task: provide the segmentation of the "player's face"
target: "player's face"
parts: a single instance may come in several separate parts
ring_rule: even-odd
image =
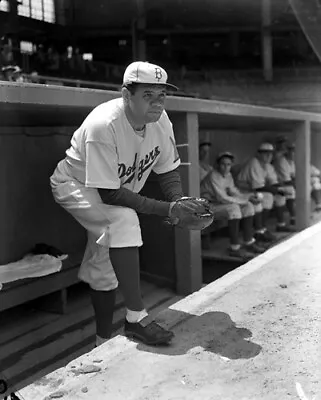
[[[154,122],[158,121],[164,109],[166,96],[166,88],[161,85],[140,85],[136,90],[134,94],[131,95],[130,100],[130,105],[131,111],[135,119],[144,121],[145,124]]]
[[[272,152],[268,151],[261,151],[263,152],[259,152],[259,157],[261,161],[265,164],[268,164],[272,162],[273,154]]]
[[[205,160],[209,154],[210,152],[210,146],[208,145],[202,145],[204,146],[200,146],[199,151],[199,159],[201,160]]]
[[[287,152],[287,156],[290,160],[294,160],[294,156],[295,152],[294,154],[294,149],[289,149]]]
[[[226,157],[225,157],[221,159],[218,165],[219,172],[224,176],[228,175],[230,173],[232,165],[232,161],[230,158]]]
[[[284,153],[286,153],[287,149],[287,144],[286,142],[282,142],[280,143],[279,143],[278,147],[278,151]]]

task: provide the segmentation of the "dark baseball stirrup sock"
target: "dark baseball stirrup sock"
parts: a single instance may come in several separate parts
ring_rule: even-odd
[[[290,217],[293,218],[295,217],[295,200],[293,199],[287,199],[286,204],[288,210],[290,214]]]
[[[312,198],[316,204],[316,205],[320,205],[321,201],[321,190],[312,190],[311,195]]]
[[[243,230],[243,234],[244,242],[247,243],[251,242],[253,239],[253,218],[254,217],[250,216],[242,219]]]
[[[144,306],[141,294],[140,281],[140,275],[139,252],[138,247],[128,247],[124,248],[110,248],[109,253],[112,265],[119,283],[119,288],[124,298],[124,302],[127,309],[134,311],[140,311],[144,309]]]
[[[254,228],[256,232],[263,230],[264,226],[263,225],[263,212],[258,212],[257,214],[256,212],[253,218],[253,222]]]
[[[231,219],[233,220],[228,220],[228,227],[230,243],[232,245],[238,245],[239,243],[239,233],[240,223],[240,219]]]
[[[90,293],[91,299],[95,314],[96,324],[96,332],[98,336],[105,339],[110,339],[112,332],[112,326],[113,316],[115,305],[116,294],[116,290],[104,291],[100,291],[94,290],[90,287]]]
[[[264,209],[262,213],[262,222],[263,228],[266,228],[270,213],[270,210],[266,209]]]
[[[284,225],[285,223],[284,206],[277,206],[279,207],[275,207],[277,223],[279,225]]]

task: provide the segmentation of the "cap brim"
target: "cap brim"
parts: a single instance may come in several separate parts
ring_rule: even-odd
[[[225,153],[220,155],[217,158],[217,162],[218,162],[223,158],[228,158],[232,160],[233,162],[235,158],[234,155],[227,153]]]
[[[142,82],[130,81],[126,81],[124,82],[123,82],[122,86],[126,86],[124,85],[129,84],[148,85],[163,86],[165,86],[167,90],[174,91],[178,91],[179,89],[178,87],[172,84],[168,83],[164,83],[146,82]]]
[[[180,89],[178,87],[172,84],[166,83],[165,85],[168,90],[171,90],[174,91],[172,90],[177,91]]]

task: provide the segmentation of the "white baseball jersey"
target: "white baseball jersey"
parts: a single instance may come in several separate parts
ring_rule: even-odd
[[[248,196],[242,194],[236,187],[231,173],[225,176],[224,176],[218,171],[214,169],[213,171],[208,174],[201,184],[201,196],[208,199],[210,201],[215,204],[244,204],[248,202]]]
[[[172,125],[165,110],[157,122],[146,125],[145,135],[142,137],[135,132],[125,116],[122,97],[97,106],[88,116],[80,127],[75,132],[71,140],[71,146],[66,152],[65,162],[63,166],[64,172],[89,188],[119,189],[121,185],[134,192],[140,192],[148,176],[152,170],[158,174],[168,172],[178,167],[180,163],[179,156],[176,147]]]
[[[319,177],[321,175],[321,171],[318,168],[311,164],[310,167],[310,174],[311,178],[315,177]],[[295,161],[293,160],[287,159],[290,169],[291,173],[291,177],[293,177],[294,179],[296,170],[295,167]]]
[[[313,165],[311,163],[310,167],[311,187],[312,190],[321,190],[321,186],[320,177],[321,173],[319,169]],[[295,177],[295,164],[294,160],[288,160],[289,165],[291,169],[291,175],[294,179]]]
[[[199,167],[200,179],[200,183],[207,175],[207,174],[213,170],[213,168],[210,164],[200,161],[199,162]]]
[[[264,186],[269,185],[277,184],[278,182],[277,176],[274,168],[272,164],[264,164],[259,161],[255,156],[245,164],[240,170],[237,176],[237,186],[245,190],[250,190],[257,189]]]
[[[277,152],[274,157],[273,164],[274,167],[277,175],[278,181],[281,183],[287,182],[292,180],[293,176],[292,175],[293,169],[289,161],[285,156],[285,155],[280,152]]]

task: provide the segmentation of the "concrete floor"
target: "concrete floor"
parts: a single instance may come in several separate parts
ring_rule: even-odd
[[[230,400],[283,400],[288,399],[321,400],[321,359],[320,355],[321,291],[321,222],[268,250],[263,254],[159,313],[158,320],[166,326],[174,330],[176,336],[171,346],[154,348],[135,343],[119,335],[104,345],[73,361],[64,368],[56,371],[31,385],[21,390],[22,399],[38,400],[61,397],[65,400],[90,399],[135,400]]]

